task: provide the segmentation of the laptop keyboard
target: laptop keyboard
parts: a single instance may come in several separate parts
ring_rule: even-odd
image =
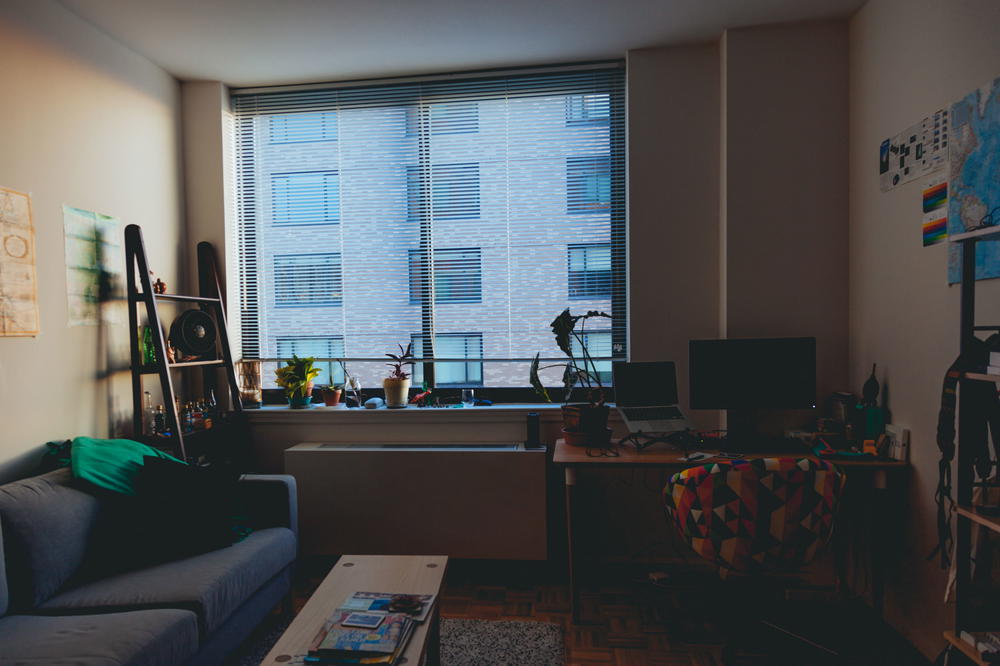
[[[622,411],[628,419],[636,421],[667,420],[683,419],[683,415],[677,407],[668,406],[666,407],[644,407],[622,408]]]

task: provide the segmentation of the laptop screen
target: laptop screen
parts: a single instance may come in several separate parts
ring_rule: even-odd
[[[629,362],[615,361],[613,365],[613,379],[617,405],[628,407],[673,405],[678,403],[675,364],[669,361],[645,362]]]

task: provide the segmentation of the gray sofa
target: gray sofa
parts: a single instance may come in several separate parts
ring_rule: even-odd
[[[0,664],[4,665],[157,666],[219,664],[290,591],[297,546],[296,486],[291,476],[244,476],[239,483],[241,498],[250,515],[253,531],[245,540],[222,549],[142,569],[113,572],[96,580],[83,574],[100,549],[115,548],[107,538],[120,528],[119,538],[127,538],[127,525],[109,525],[108,498],[73,480],[69,469],[63,469],[0,486],[0,539],[3,556],[0,560]]]

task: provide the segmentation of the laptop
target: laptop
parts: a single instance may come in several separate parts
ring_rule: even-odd
[[[613,365],[613,381],[616,397],[616,406],[631,433],[664,433],[682,431],[690,428],[690,424],[677,404],[678,399],[675,364],[669,361],[641,362],[627,362],[615,361]]]

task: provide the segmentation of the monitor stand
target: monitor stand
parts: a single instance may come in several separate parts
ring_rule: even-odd
[[[728,452],[741,453],[757,451],[761,451],[764,438],[758,431],[756,425],[756,411],[748,409],[728,409],[727,414],[727,421],[726,444],[723,448]]]

